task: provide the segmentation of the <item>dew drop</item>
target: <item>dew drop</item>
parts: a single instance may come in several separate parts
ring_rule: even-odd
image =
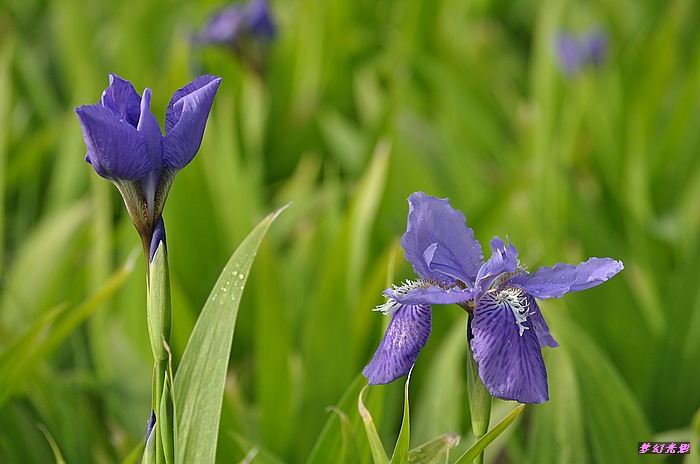
[[[244,275],[241,273],[242,274],[238,274],[238,278],[241,280],[244,279]]]

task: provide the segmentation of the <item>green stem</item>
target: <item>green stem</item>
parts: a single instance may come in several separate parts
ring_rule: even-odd
[[[147,322],[152,352],[154,359],[154,369],[152,407],[156,417],[156,425],[153,430],[155,434],[156,464],[172,464],[174,443],[172,424],[172,399],[169,388],[166,384],[168,380],[168,363],[169,357],[167,349],[169,341],[171,322],[171,303],[167,252],[164,242],[160,241],[149,266],[147,318]]]
[[[476,441],[483,437],[488,431],[490,420],[492,398],[480,378],[478,372],[478,367],[474,359],[470,344],[467,342],[468,349],[467,370],[468,390],[470,413],[473,433]],[[483,464],[484,460],[484,454],[483,452],[474,460],[478,464]]]

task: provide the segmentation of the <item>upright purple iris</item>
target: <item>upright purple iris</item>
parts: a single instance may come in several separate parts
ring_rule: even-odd
[[[622,262],[607,258],[592,258],[578,265],[558,264],[551,268],[543,266],[531,274],[519,262],[516,248],[495,236],[491,241],[492,256],[485,262],[479,245],[461,212],[452,208],[448,199],[438,199],[417,191],[409,197],[408,228],[401,240],[406,259],[411,262],[419,278],[385,290],[384,294],[388,301],[376,309],[393,316],[388,329],[373,358],[363,372],[371,385],[390,382],[408,373],[431,332],[431,304],[458,304],[469,312],[471,321],[469,338],[482,382],[493,397],[525,403],[540,403],[548,400],[547,375],[541,352],[542,346],[557,347],[557,343],[551,335],[535,299],[558,298],[568,292],[584,290],[605,282],[624,268]]]
[[[110,74],[110,85],[103,93],[99,103],[76,108],[87,149],[86,161],[90,163],[98,174],[114,183],[121,193],[133,222],[142,239],[145,253],[149,253],[150,243],[175,175],[192,160],[200,147],[208,116],[221,79],[210,75],[203,75],[174,93],[166,112],[164,137],[156,119],[150,109],[151,90],[146,88],[141,98],[130,82],[122,79],[115,74]]]

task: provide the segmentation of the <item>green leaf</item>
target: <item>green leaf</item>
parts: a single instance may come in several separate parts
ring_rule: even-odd
[[[0,408],[46,356],[51,353],[97,308],[122,285],[128,276],[132,272],[137,254],[132,253],[125,264],[113,274],[107,282],[85,301],[79,305],[71,308],[66,305],[59,306],[44,314],[22,334],[11,341],[0,354]]]
[[[407,377],[404,390],[404,407],[402,423],[398,438],[394,450],[391,461],[391,464],[403,464],[407,463],[409,458],[410,438],[410,426],[409,403],[409,398],[408,394],[409,384],[412,370],[412,368]]]
[[[254,258],[262,240],[273,221],[284,208],[280,208],[261,221],[236,250],[221,273],[197,321],[182,358],[180,366],[176,374],[173,392],[175,407],[176,449],[176,463],[214,463],[215,459],[219,425],[226,374],[240,300]]]
[[[547,316],[557,329],[557,336],[562,348],[567,351],[576,373],[581,403],[580,407],[586,418],[585,426],[591,449],[593,460],[598,463],[617,463],[626,461],[627,450],[620,447],[620,443],[635,443],[644,437],[652,437],[652,431],[636,396],[602,350],[564,313],[555,311]],[[645,462],[653,458],[638,455],[639,462]]]
[[[414,449],[409,452],[408,463],[413,464],[436,464],[445,459],[450,449],[458,445],[460,441],[460,436],[454,433],[446,433]]]
[[[145,449],[144,451],[145,440],[143,439],[136,444],[136,445],[132,447],[128,454],[123,458],[120,464],[135,464],[139,462],[146,462],[146,458],[147,454]],[[141,461],[138,459],[141,458]]]
[[[24,238],[22,245],[14,257],[12,267],[8,272],[3,287],[0,318],[5,325],[13,330],[20,330],[43,310],[54,307],[55,289],[66,284],[59,276],[68,269],[69,251],[78,241],[81,236],[81,231],[92,211],[92,207],[87,201],[82,201],[63,211],[44,218],[31,234]]]
[[[695,451],[687,456],[687,464],[700,464],[700,455],[697,451],[700,446],[700,407],[695,413],[692,418],[690,426],[691,430],[691,449]]]
[[[62,455],[62,454],[56,442],[53,437],[43,424],[38,424],[38,426],[42,432],[45,436],[54,454],[54,457],[56,464],[66,464],[66,462]]]
[[[370,446],[374,464],[389,464],[389,459],[384,449],[370,413],[365,406],[362,399],[363,393],[369,386],[365,386],[361,391],[358,397],[358,409],[363,421]]]
[[[338,452],[338,462],[360,462],[354,438],[352,424],[347,415],[340,409],[334,406],[330,406],[327,410],[337,414],[341,425],[341,446]]]
[[[160,434],[165,461],[168,464],[174,463],[173,422],[173,406],[170,387],[172,382],[169,372],[164,377],[162,396],[160,404],[160,409],[156,425]]]
[[[329,462],[337,461],[337,451],[342,445],[343,435],[342,424],[340,420],[336,420],[337,415],[332,415],[327,420],[305,464],[325,464]],[[367,381],[360,373],[348,387],[343,395],[334,408],[341,411],[348,411],[352,408],[356,398],[367,387],[360,387]],[[386,463],[388,463],[388,458],[386,458]]]
[[[158,246],[149,267],[148,294],[147,316],[149,337],[154,360],[163,362],[168,356],[164,343],[169,344],[171,325],[171,301],[168,256],[165,244],[162,240]]]
[[[154,428],[151,433],[151,435],[146,443],[146,444],[142,460],[142,464],[156,464],[157,459],[156,440],[156,429]]]
[[[479,454],[483,452],[486,447],[502,433],[506,430],[506,429],[524,409],[525,404],[520,404],[497,425],[467,450],[454,464],[465,464],[474,460]]]
[[[241,451],[245,452],[245,457],[240,462],[240,464],[250,463],[261,464],[286,464],[284,461],[266,449],[252,443],[242,435],[236,433],[230,432],[230,435]]]

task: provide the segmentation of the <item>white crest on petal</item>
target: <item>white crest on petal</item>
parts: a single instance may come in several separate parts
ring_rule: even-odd
[[[530,328],[524,325],[528,317],[534,313],[529,310],[529,303],[524,291],[519,288],[507,286],[502,290],[495,293],[495,300],[500,304],[509,307],[512,311],[519,329],[519,335],[522,336],[524,331]]]
[[[402,297],[406,295],[411,291],[417,289],[425,289],[435,285],[440,285],[436,282],[428,279],[418,279],[413,281],[409,280],[405,280],[400,286],[392,285],[391,291],[397,296]],[[385,315],[393,315],[402,305],[385,290],[384,294],[387,299],[385,303],[374,308],[373,311],[380,311]]]

